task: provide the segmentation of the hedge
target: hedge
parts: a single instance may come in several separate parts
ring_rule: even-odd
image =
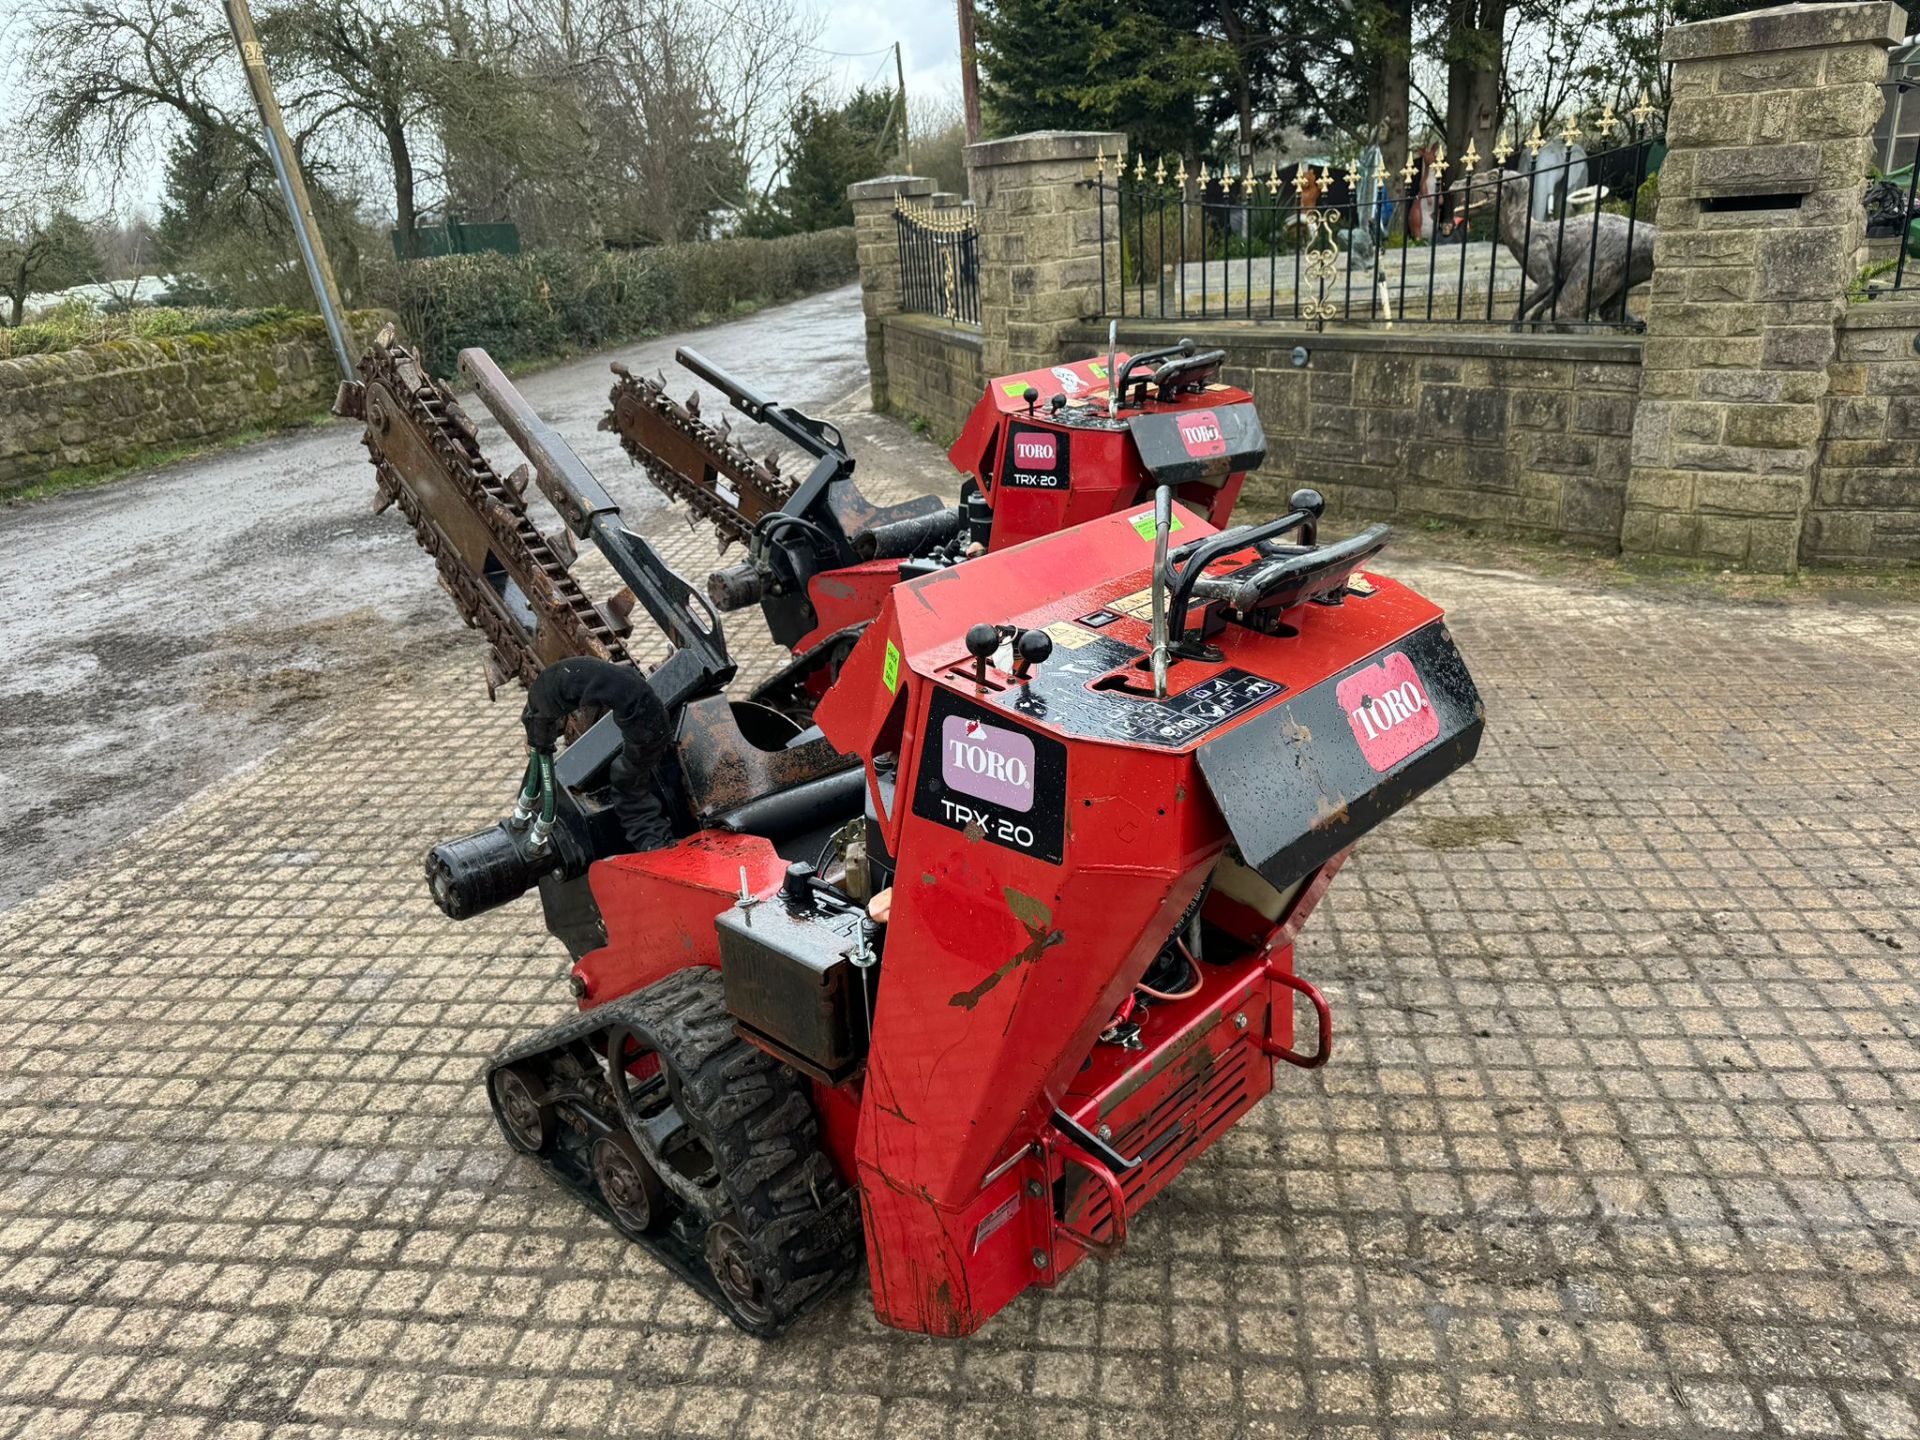
[[[745,307],[798,297],[852,281],[857,275],[853,230],[849,227],[775,239],[732,239],[661,246],[639,251],[583,253],[541,249],[517,255],[487,254],[437,257],[380,265],[369,278],[376,301],[399,314],[404,331],[436,375],[451,376],[460,349],[481,345],[501,364],[534,361],[723,316]]]

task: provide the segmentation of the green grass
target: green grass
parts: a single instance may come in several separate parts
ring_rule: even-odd
[[[113,314],[100,314],[84,303],[68,302],[49,310],[38,319],[18,327],[0,329],[0,359],[60,352],[119,341],[182,338],[223,334],[294,318],[296,312],[281,308],[253,310],[222,310],[201,308],[139,307]]]

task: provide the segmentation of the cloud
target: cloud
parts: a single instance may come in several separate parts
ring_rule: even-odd
[[[824,60],[837,89],[847,93],[861,84],[894,86],[894,63],[889,49],[896,39],[901,43],[910,110],[916,108],[921,100],[934,101],[957,95],[960,82],[957,14],[953,0],[893,0],[887,4],[870,0],[839,0],[824,12],[822,30],[816,43],[824,50],[844,52],[843,56]]]

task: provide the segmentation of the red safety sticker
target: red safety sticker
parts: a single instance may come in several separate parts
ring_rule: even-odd
[[[1184,447],[1191,458],[1202,459],[1219,457],[1227,454],[1227,444],[1220,421],[1213,409],[1181,413],[1177,420],[1179,433]]]
[[[1040,431],[1017,432],[1014,438],[1013,458],[1016,469],[1028,471],[1054,471],[1058,458],[1058,436]]]
[[[1380,663],[1360,669],[1339,682],[1335,692],[1365,759],[1375,770],[1384,773],[1439,737],[1439,721],[1413,664],[1403,652],[1394,651]]]

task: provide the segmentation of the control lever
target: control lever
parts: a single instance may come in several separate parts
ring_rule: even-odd
[[[1012,671],[1013,678],[1018,682],[1026,683],[1031,667],[1044,663],[1052,654],[1053,640],[1044,630],[1030,629],[1020,633],[1015,643],[1016,656]]]
[[[1169,657],[1169,620],[1167,609],[1169,574],[1168,544],[1172,521],[1172,488],[1166,484],[1156,488],[1154,507],[1154,565],[1151,589],[1151,658],[1155,698],[1162,701],[1166,698]]]
[[[986,683],[986,668],[988,662],[998,650],[1002,637],[1002,628],[982,621],[970,627],[965,636],[965,647],[975,660],[975,682],[984,687]]]

